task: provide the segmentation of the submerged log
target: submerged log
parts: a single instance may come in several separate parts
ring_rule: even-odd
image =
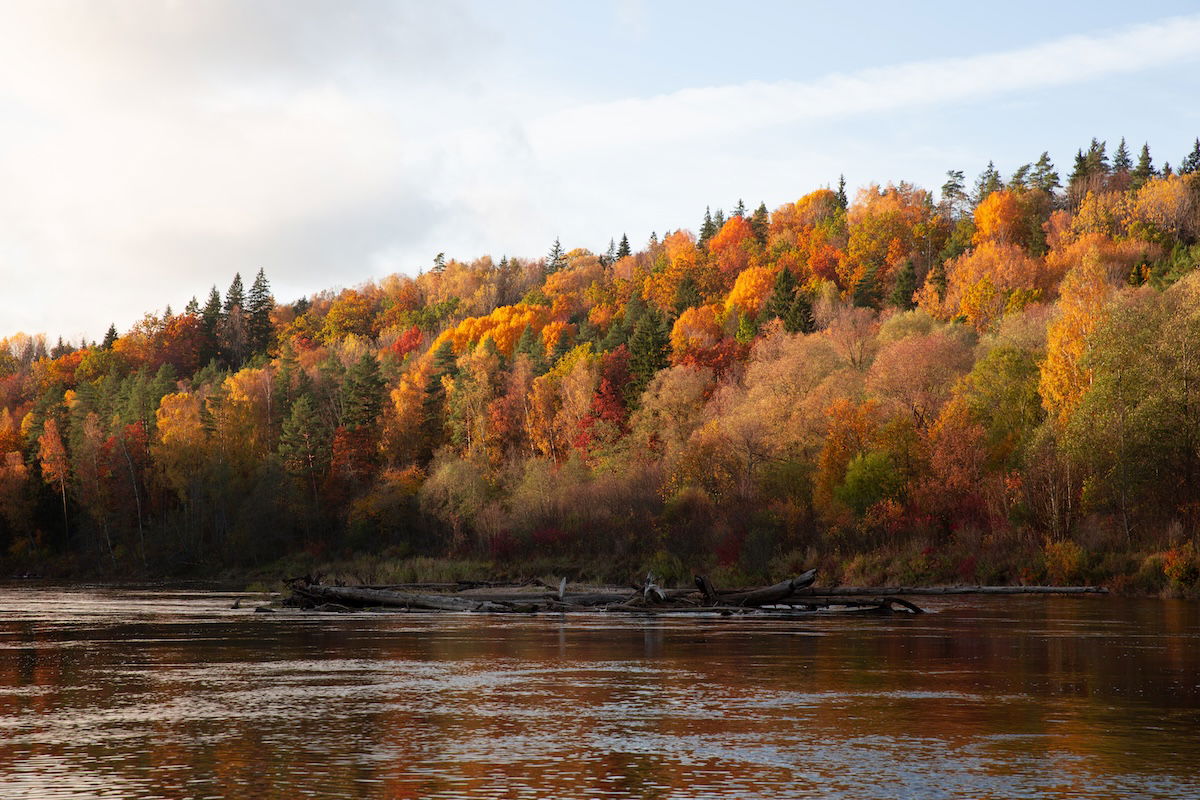
[[[309,585],[294,585],[294,591],[316,602],[333,603],[360,608],[371,607],[407,608],[449,611],[514,611],[512,604],[501,604],[485,600],[475,600],[462,597],[416,594],[358,587]]]
[[[811,594],[815,596],[857,596],[938,595],[1006,595],[1029,594],[1108,594],[1108,588],[1099,586],[996,586],[974,585],[975,586],[891,587],[843,587],[813,588]]]

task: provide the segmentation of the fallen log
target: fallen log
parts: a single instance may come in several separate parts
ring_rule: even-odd
[[[511,604],[502,604],[484,600],[476,600],[453,596],[424,595],[358,587],[323,586],[310,584],[293,586],[297,593],[318,603],[332,603],[359,608],[372,607],[408,608],[449,611],[498,611],[509,612],[515,610]]]
[[[906,587],[902,586],[880,587],[812,587],[811,596],[852,596],[945,595],[1006,595],[1029,594],[1108,594],[1108,588],[1099,586],[995,586],[976,585],[964,586]]]
[[[771,586],[750,590],[719,591],[715,589],[706,576],[696,576],[695,582],[709,605],[719,604],[733,606],[755,606],[768,605],[781,602],[812,585],[815,580],[816,570],[812,569],[800,575]]]

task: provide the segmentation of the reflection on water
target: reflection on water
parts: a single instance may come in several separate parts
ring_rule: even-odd
[[[1105,798],[1200,797],[1200,609],[1195,603],[1104,598],[958,598],[930,603],[934,614],[894,618],[814,616],[800,621],[422,614],[329,616],[267,615],[229,609],[233,596],[206,593],[0,589],[0,797],[5,798],[628,798]]]

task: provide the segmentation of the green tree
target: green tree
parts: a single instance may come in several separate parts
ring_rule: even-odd
[[[761,244],[766,244],[769,232],[769,215],[765,203],[761,202],[749,220],[750,227],[757,241]]]
[[[1196,137],[1193,148],[1181,163],[1179,170],[1179,175],[1185,175],[1200,172],[1200,137]]]
[[[1118,147],[1113,157],[1112,168],[1115,173],[1129,172],[1133,165],[1126,143],[1125,138],[1121,137]]]
[[[330,450],[330,432],[311,397],[303,394],[293,403],[288,417],[284,420],[278,450],[286,470],[295,477],[306,482],[311,490],[314,502],[318,501],[318,488],[329,466]]]
[[[786,317],[794,302],[797,286],[797,281],[793,273],[785,267],[781,269],[777,275],[771,296],[767,300],[764,310],[767,319],[782,319]]]
[[[676,290],[674,302],[674,308],[677,314],[681,314],[685,309],[696,307],[704,302],[698,286],[691,274],[687,274],[680,282]]]
[[[100,348],[101,349],[106,351],[111,350],[113,345],[118,337],[118,333],[115,324],[110,324],[110,326],[106,333]]]
[[[236,273],[226,293],[223,309],[223,313],[227,316],[236,308],[245,309],[245,300],[243,283],[239,272]]]
[[[1051,195],[1061,186],[1059,175],[1048,153],[1044,150],[1033,166],[1030,178],[1030,186]]]
[[[631,250],[627,235],[623,233],[617,251],[616,255],[618,259],[631,255]]]
[[[993,192],[1003,189],[1004,185],[999,172],[994,165],[993,161],[989,160],[988,164],[976,180],[972,201],[977,205]]]
[[[264,270],[260,268],[251,287],[247,299],[248,328],[251,351],[257,353],[266,352],[271,342],[272,327],[271,322],[271,313],[275,305]]]
[[[565,254],[557,237],[546,259],[545,266],[545,270],[546,274],[557,272],[566,266]]]
[[[625,389],[625,397],[628,408],[635,408],[644,390],[656,373],[668,365],[670,348],[669,332],[663,319],[654,311],[647,311],[636,324],[628,344],[630,353],[629,368],[631,378]]]
[[[892,291],[889,296],[889,303],[894,306],[903,310],[909,310],[915,307],[914,295],[918,288],[915,267],[912,260],[908,259],[897,273]]]
[[[1154,176],[1155,172],[1148,143],[1144,143],[1143,147],[1140,152],[1137,163],[1132,172],[1132,187],[1137,190]]]

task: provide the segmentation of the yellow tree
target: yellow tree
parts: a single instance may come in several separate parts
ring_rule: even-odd
[[[1104,318],[1106,306],[1112,293],[1112,287],[1107,278],[1106,271],[1099,257],[1093,253],[1084,258],[1083,262],[1066,275],[1060,288],[1059,316],[1048,328],[1047,354],[1042,366],[1039,389],[1045,407],[1060,429],[1065,426],[1090,383],[1092,373],[1081,364],[1088,336]]]
[[[57,484],[61,495],[65,531],[69,536],[69,529],[65,490],[69,469],[68,457],[55,418],[46,418],[39,441],[39,458],[43,480],[48,484],[53,485]]]

